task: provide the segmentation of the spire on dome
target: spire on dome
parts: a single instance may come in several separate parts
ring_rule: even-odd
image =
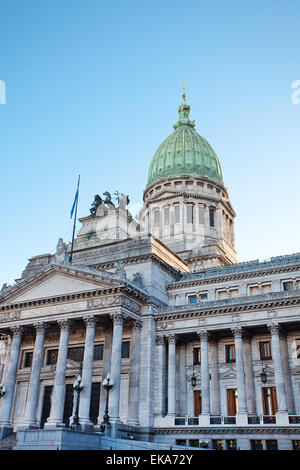
[[[184,74],[183,77],[183,89],[182,102],[178,109],[179,119],[177,123],[172,126],[176,129],[179,125],[188,125],[192,127],[195,127],[195,121],[190,121],[189,117],[191,110],[190,106],[187,104],[186,99],[185,78]]]

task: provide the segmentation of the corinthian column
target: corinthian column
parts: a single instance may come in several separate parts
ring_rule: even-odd
[[[138,416],[139,394],[139,377],[140,355],[140,334],[142,326],[142,322],[136,321],[133,326],[132,333],[132,339],[131,358],[130,363],[129,386],[129,393],[128,414],[128,418],[127,423],[131,425],[138,425]]]
[[[93,427],[93,424],[90,420],[90,406],[92,385],[93,365],[94,349],[95,329],[96,321],[93,316],[87,316],[83,319],[86,326],[86,330],[85,343],[83,363],[82,376],[82,382],[83,388],[80,396],[79,409],[79,422],[82,429],[89,429]]]
[[[169,346],[168,357],[168,416],[175,416],[176,412],[176,338],[174,334],[170,334],[167,338]]]
[[[279,334],[279,325],[273,324],[268,326],[271,334],[272,346],[272,355],[274,364],[275,382],[276,388],[277,406],[278,404],[277,416],[280,421],[281,422],[277,424],[288,424],[284,421],[288,421],[288,415],[286,393],[282,363]]]
[[[43,355],[44,342],[46,329],[46,325],[41,322],[34,325],[36,331],[36,335],[35,344],[32,363],[31,370],[30,380],[28,390],[26,406],[25,411],[24,420],[21,428],[26,427],[30,428],[33,427],[38,427],[36,420],[36,412],[38,399],[38,395],[40,382],[40,373],[42,365]]]
[[[210,415],[210,395],[209,370],[208,347],[208,331],[199,331],[198,334],[200,339],[201,347],[201,392],[202,406],[202,410],[201,414],[206,415]]]
[[[119,414],[120,396],[121,369],[121,363],[122,341],[123,329],[124,317],[120,314],[112,314],[111,317],[113,321],[113,339],[112,343],[111,366],[111,381],[113,386],[110,392],[110,411],[109,413],[111,423],[116,423],[120,422]]]
[[[0,421],[0,439],[4,437],[11,432],[12,432],[12,428],[10,420],[15,388],[17,368],[19,359],[21,340],[23,330],[20,326],[16,326],[11,328],[13,335],[13,340],[11,350],[10,360],[6,377],[5,388],[6,386],[6,392],[4,396],[1,400]]]
[[[50,415],[47,420],[44,427],[49,428],[64,427],[65,425],[63,422],[64,403],[65,385],[65,374],[67,361],[68,347],[69,332],[70,322],[67,320],[58,321],[61,330],[60,335],[59,347],[55,378]]]
[[[244,362],[243,355],[242,328],[237,327],[232,329],[235,341],[236,359],[237,388],[238,390],[238,415],[240,415],[236,419],[240,421],[236,424],[245,424],[247,420],[247,409],[246,386],[245,379]]]

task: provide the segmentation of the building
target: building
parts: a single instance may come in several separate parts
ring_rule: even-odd
[[[96,195],[88,216],[80,218],[81,226],[74,243],[73,257],[70,264],[70,248],[59,238],[56,253],[32,257],[22,274],[13,286],[3,286],[0,296],[1,369],[0,436],[4,439],[13,432],[17,433],[18,448],[56,448],[52,432],[67,428],[74,413],[73,384],[80,373],[82,386],[78,411],[80,429],[86,433],[74,433],[81,441],[81,449],[100,438],[123,439],[124,446],[129,437],[146,445],[205,447],[212,449],[300,449],[300,254],[276,257],[266,261],[237,262],[234,237],[234,211],[224,184],[219,160],[209,143],[196,132],[184,94],[174,131],[159,147],[152,161],[139,220],[134,220],[127,208],[129,198],[117,192],[117,208],[108,192],[103,193],[105,198]],[[103,385],[109,371],[112,385],[109,394],[109,426],[102,427],[107,395]]]

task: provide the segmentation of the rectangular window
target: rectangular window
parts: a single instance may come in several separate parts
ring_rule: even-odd
[[[33,355],[33,351],[25,351],[24,354],[24,358],[23,367],[26,368],[31,367],[32,363]]]
[[[271,345],[270,341],[264,341],[259,343],[260,355],[260,359],[263,360],[267,360],[272,359],[271,349]]]
[[[272,439],[268,439],[264,442],[266,442],[266,450],[278,450],[277,440]]]
[[[228,416],[235,416],[238,411],[238,402],[237,389],[227,389],[227,408]]]
[[[93,359],[94,361],[98,361],[103,360],[104,345],[102,344],[96,344],[94,347],[94,352]]]
[[[68,359],[70,359],[77,362],[81,362],[83,361],[84,353],[84,346],[79,346],[81,347],[74,347],[68,348]]]
[[[186,206],[187,208],[187,223],[193,223],[194,221],[194,207],[192,205],[188,205]]]
[[[169,225],[169,208],[165,208],[164,211],[164,225]]]
[[[209,222],[211,227],[214,227],[215,226],[214,213],[215,213],[214,209],[210,209],[209,212]]]
[[[236,439],[227,439],[226,442],[226,450],[237,450],[237,443]]]
[[[159,210],[155,210],[154,213],[154,227],[159,227],[160,225],[160,214]]]
[[[130,357],[130,342],[128,341],[123,341],[122,344],[122,352],[121,356],[124,360],[125,359]]]
[[[223,450],[223,440],[219,439],[212,439],[212,444],[213,450]]]
[[[229,298],[239,297],[238,296],[238,289],[230,289],[229,292]]]
[[[296,356],[298,360],[300,357],[300,339],[296,339],[295,341],[296,347]]]
[[[227,291],[219,291],[218,294],[218,300],[223,300],[227,299]]]
[[[285,281],[287,282],[283,282],[283,290],[285,291],[289,291],[293,290],[293,285],[292,281]]]
[[[251,450],[263,450],[263,445],[262,440],[251,440],[253,439],[250,440],[251,446]]]
[[[174,222],[176,223],[180,223],[180,207],[179,205],[175,205],[174,208]]]
[[[271,284],[264,284],[266,285],[262,285],[262,290],[263,294],[266,294],[271,293]]]
[[[180,439],[176,439],[176,445],[181,446],[186,446],[186,440]]]
[[[189,446],[192,447],[199,447],[199,440],[197,439],[192,439],[190,440],[189,441]]]
[[[188,303],[191,304],[196,304],[197,302],[197,296],[195,295],[191,295],[193,296],[189,296],[188,299]]]
[[[195,417],[200,415],[202,411],[202,403],[201,394],[201,390],[195,390],[194,393],[194,415]]]
[[[208,294],[206,293],[202,293],[204,294],[199,294],[199,299],[202,300],[207,300],[208,298]]]
[[[293,450],[300,450],[300,440],[294,440],[292,441],[293,445]]]
[[[226,362],[235,362],[235,345],[233,344],[229,344],[231,345],[225,345],[225,350]]]
[[[197,348],[193,348],[193,364],[196,365],[200,364],[201,362],[201,348],[199,347],[195,347]]]
[[[259,295],[259,286],[250,286],[249,289],[249,294],[250,296]]]
[[[276,388],[274,387],[263,387],[262,389],[263,409],[265,415],[269,416],[271,415],[275,415],[277,411],[277,405]]]
[[[57,363],[58,351],[58,349],[52,349],[47,351],[46,364],[47,365],[53,365]]]

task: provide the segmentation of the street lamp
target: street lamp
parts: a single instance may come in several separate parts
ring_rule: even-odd
[[[261,377],[261,381],[262,383],[266,383],[267,379],[267,375],[265,369],[264,365],[263,367],[262,365],[262,371],[260,375]]]
[[[72,415],[70,419],[70,429],[75,429],[80,427],[79,424],[79,418],[78,414],[79,408],[79,402],[80,394],[82,390],[84,387],[81,383],[81,376],[79,373],[76,380],[73,385],[73,408]]]
[[[102,427],[104,425],[110,424],[109,423],[108,405],[109,403],[109,394],[110,390],[113,386],[114,385],[110,378],[110,375],[109,372],[103,382],[103,386],[106,391],[106,402],[105,413],[103,417]]]
[[[3,383],[4,382],[1,382],[0,387],[0,398],[3,398],[5,396],[6,392],[6,388]]]

